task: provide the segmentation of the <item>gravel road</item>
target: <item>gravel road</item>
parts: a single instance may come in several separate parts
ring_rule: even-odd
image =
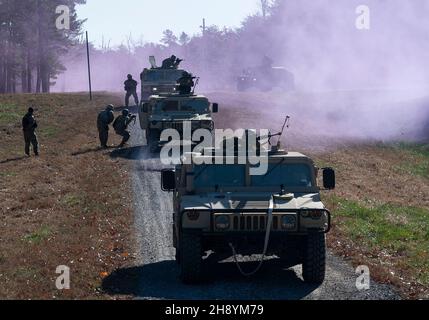
[[[136,126],[133,133],[132,145],[136,146],[124,151],[121,156],[132,160],[134,169],[132,173],[132,183],[135,195],[135,226],[137,241],[137,257],[136,266],[128,270],[123,270],[114,275],[116,286],[116,293],[132,294],[139,299],[214,299],[227,300],[232,299],[245,300],[260,299],[264,300],[309,299],[320,299],[327,300],[338,299],[357,300],[370,299],[398,299],[398,296],[391,287],[372,282],[370,290],[362,291],[357,290],[355,285],[357,276],[352,266],[347,262],[328,253],[327,264],[327,279],[320,287],[305,284],[301,277],[301,267],[288,268],[279,264],[276,260],[268,261],[257,275],[250,278],[246,278],[240,275],[234,263],[230,260],[208,266],[208,272],[212,274],[209,281],[197,286],[188,286],[181,284],[178,278],[178,267],[174,260],[174,249],[172,245],[172,195],[160,191],[160,172],[163,167],[158,159],[150,157],[142,146],[145,142],[140,129]],[[218,96],[218,101],[223,105],[231,105],[235,102],[227,96]],[[246,259],[245,269],[252,269],[255,265],[256,258]],[[131,288],[122,284],[127,278],[135,284]]]

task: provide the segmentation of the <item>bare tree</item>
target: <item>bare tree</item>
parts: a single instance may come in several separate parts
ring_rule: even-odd
[[[265,17],[269,14],[268,13],[271,3],[271,1],[269,0],[260,0],[260,5],[263,18],[267,18]]]

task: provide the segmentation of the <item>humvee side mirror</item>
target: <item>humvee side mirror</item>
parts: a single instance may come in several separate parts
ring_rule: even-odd
[[[336,180],[335,171],[331,168],[324,168],[323,171],[323,180],[324,188],[328,190],[332,190],[335,189],[336,184]]]
[[[169,191],[174,191],[176,187],[176,182],[175,171],[173,170],[166,169],[161,171],[161,177],[162,191],[166,191],[171,192]]]
[[[143,103],[141,109],[142,113],[148,113],[149,111],[149,104],[147,103]]]
[[[219,107],[218,103],[213,103],[212,110],[213,113],[218,113],[219,111]]]

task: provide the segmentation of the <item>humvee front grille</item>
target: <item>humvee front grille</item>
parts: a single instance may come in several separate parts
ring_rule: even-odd
[[[266,231],[268,222],[268,217],[265,215],[242,215],[238,216],[234,216],[232,220],[232,224],[230,228],[231,231]],[[280,217],[278,216],[273,216],[271,230],[275,231],[276,230],[281,230]]]

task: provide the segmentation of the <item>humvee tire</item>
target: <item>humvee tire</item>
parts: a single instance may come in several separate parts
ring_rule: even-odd
[[[306,283],[319,284],[323,283],[325,278],[326,260],[326,241],[325,234],[321,232],[312,232],[307,236],[306,247],[302,269],[302,274],[303,278]]]
[[[182,233],[180,241],[180,247],[179,251],[180,257],[180,277],[182,281],[186,284],[195,284],[201,281],[202,277],[202,244],[201,237],[198,235],[190,233]]]

